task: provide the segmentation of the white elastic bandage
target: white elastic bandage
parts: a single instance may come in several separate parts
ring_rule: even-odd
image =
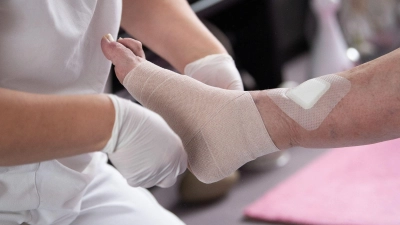
[[[306,130],[313,130],[317,129],[328,115],[342,98],[350,91],[351,85],[350,81],[344,78],[334,74],[330,74],[309,80],[296,87],[288,89],[284,88],[268,90],[267,94],[278,107]]]
[[[143,62],[125,77],[123,84],[133,97],[146,107],[162,116],[168,124],[180,137],[188,156],[188,160],[191,172],[201,181],[205,183],[212,183],[230,175],[241,166],[249,161],[266,154],[279,151],[270,137],[259,112],[249,92],[226,90],[209,86],[187,76],[183,76],[168,70],[163,69],[149,62]]]

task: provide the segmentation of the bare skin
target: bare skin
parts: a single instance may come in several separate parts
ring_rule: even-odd
[[[361,145],[375,143],[400,137],[400,118],[397,116],[400,110],[400,91],[399,87],[400,81],[400,67],[397,65],[400,60],[400,50],[398,49],[384,56],[344,72],[337,74],[349,80],[352,86],[350,91],[337,105],[323,122],[318,129],[311,131],[307,131],[290,118],[271,102],[265,91],[255,92],[251,93],[262,116],[265,124],[271,136],[278,146],[283,149],[293,146],[299,146],[311,148],[318,148],[337,147]],[[279,127],[287,131],[285,136]]]
[[[49,96],[21,92],[0,88],[0,157],[0,166],[10,166],[30,163],[75,155],[100,150],[104,147],[110,138],[115,116],[114,106],[109,98],[104,95]]]
[[[182,73],[186,65],[196,60],[212,54],[225,53],[227,52],[222,45],[201,22],[192,10],[186,0],[123,0],[123,6],[121,26],[136,39],[140,40],[147,46],[174,66],[178,71]]]
[[[367,144],[379,142],[400,137],[400,120],[398,116],[400,109],[400,76],[400,67],[397,65],[400,60],[400,48],[384,56],[370,62],[338,74],[351,81],[352,86],[350,91],[335,108],[326,119],[320,128],[311,132],[299,131],[299,138],[302,147],[331,147],[350,146]],[[317,138],[318,141],[312,140]]]
[[[400,81],[399,77],[400,71],[398,64],[400,60],[400,50],[396,50],[382,57],[347,71],[337,74],[344,77],[350,81],[352,86],[350,91],[337,105],[323,122],[319,128],[312,131],[308,131],[302,128],[278,108],[266,94],[266,91],[258,91],[250,92],[262,117],[264,124],[276,146],[280,149],[285,149],[295,146],[314,148],[350,146],[368,144],[392,139],[400,137],[400,119],[396,116],[400,110],[400,93],[399,89],[400,85]],[[103,41],[102,44],[103,52],[113,52],[114,57],[108,58],[118,67],[125,67],[130,62],[125,59],[124,54],[119,54],[117,49]],[[126,74],[117,73],[118,78],[122,81]],[[133,52],[128,54],[135,55],[133,49],[138,49],[131,46],[130,48]],[[125,39],[124,43],[129,42],[129,39]],[[130,43],[135,46],[135,41]],[[120,43],[113,43],[116,45],[122,44]]]

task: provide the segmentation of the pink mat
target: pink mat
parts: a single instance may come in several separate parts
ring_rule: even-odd
[[[245,215],[255,219],[295,224],[332,224],[339,225],[344,224],[348,225],[391,224],[400,224],[400,139],[393,140],[372,145],[335,149],[327,153],[267,193],[260,199],[248,206],[245,210]]]

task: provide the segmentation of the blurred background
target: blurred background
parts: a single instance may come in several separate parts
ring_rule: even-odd
[[[393,50],[400,46],[400,0],[237,0],[189,0],[192,8],[211,31],[223,44],[235,60],[236,65],[240,72],[246,90],[267,89],[281,87],[292,87],[310,78],[331,73],[338,72],[369,61]],[[190,225],[205,224],[276,224],[272,222],[262,222],[246,218],[243,213],[245,207],[260,197],[266,192],[300,170],[314,159],[330,150],[327,149],[310,149],[294,148],[283,152],[269,156],[244,166],[235,178],[235,182],[214,198],[203,201],[186,201],[182,198],[181,181],[169,189],[151,188],[152,192],[160,203]],[[125,97],[130,96],[113,76],[110,76],[109,91]],[[145,49],[147,59],[165,68],[173,70],[171,66],[151,51]],[[208,186],[200,186],[197,193],[212,191],[222,187]],[[125,31],[121,30],[119,36],[126,37]]]

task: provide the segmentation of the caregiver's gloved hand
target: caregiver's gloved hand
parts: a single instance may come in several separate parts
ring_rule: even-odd
[[[156,185],[162,187],[167,187],[171,186],[175,183],[177,176],[185,171],[187,166],[187,156],[180,139],[161,117],[157,114],[128,100],[112,95],[108,95],[114,104],[116,115],[111,139],[103,151],[108,153],[109,158],[118,171],[125,177],[130,185],[136,187],[150,187]]]
[[[195,61],[186,65],[183,73],[191,77],[208,85],[225,89],[236,90],[243,90],[243,84],[239,73],[231,56],[227,54],[213,54],[215,55],[210,55]]]

